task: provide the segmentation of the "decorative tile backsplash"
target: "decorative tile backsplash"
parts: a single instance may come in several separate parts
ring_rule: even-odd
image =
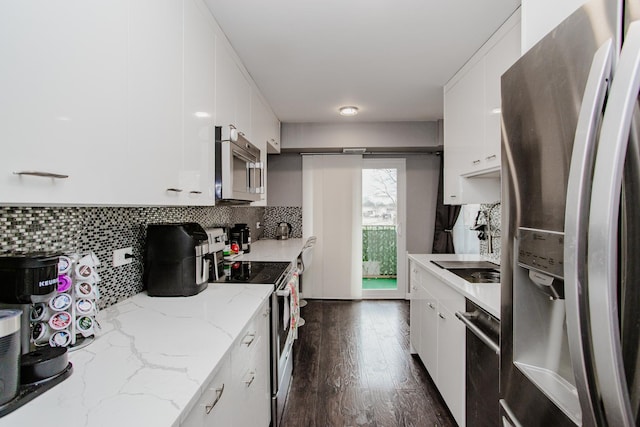
[[[489,254],[488,240],[480,240],[480,254],[484,255],[496,262],[500,264],[501,248],[501,203],[497,203],[493,204],[480,204],[480,211],[489,211],[491,233],[492,245],[492,252]],[[478,222],[482,224],[486,224],[486,219],[481,218]]]
[[[204,227],[219,226],[230,226],[236,223],[246,223],[251,227],[253,240],[260,238],[263,231],[256,228],[256,222],[264,223],[265,208],[256,207],[100,207],[0,207],[0,252],[22,253],[39,251],[54,252],[83,252],[93,251],[101,262],[98,272],[102,280],[99,285],[101,292],[100,308],[107,307],[142,291],[142,279],[143,259],[147,224],[159,222],[197,222]],[[134,261],[130,264],[119,267],[112,267],[112,254],[114,250],[125,247],[133,247]]]
[[[266,207],[264,215],[263,234],[264,238],[275,239],[277,226],[281,222],[288,222],[292,227],[291,238],[302,238],[302,207]]]

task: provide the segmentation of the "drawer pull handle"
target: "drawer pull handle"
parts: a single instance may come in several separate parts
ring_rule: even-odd
[[[428,308],[435,309],[435,307],[432,303],[428,303],[426,304],[430,307]]]
[[[64,179],[69,178],[69,175],[64,174],[60,174],[48,172],[38,171],[21,171],[17,172],[13,172],[14,175],[17,175],[22,176],[22,175],[42,177],[47,178],[60,179]]]
[[[191,193],[189,194],[202,194],[202,192],[201,191],[194,190],[189,192]]]
[[[216,397],[212,404],[205,407],[206,411],[206,414],[210,414],[210,413],[217,404],[221,398],[223,394],[224,390],[224,384],[222,384],[222,387],[215,390],[216,392]]]
[[[454,195],[451,195],[448,197],[452,198],[456,198],[458,196]]]
[[[495,155],[491,155],[487,157],[486,156],[486,160],[492,160],[497,158],[497,155],[493,154]]]
[[[439,312],[438,315],[441,319],[446,320],[446,318],[443,314]]]
[[[244,338],[242,343],[248,347],[254,342],[255,338],[255,333],[248,333]]]
[[[255,379],[255,372],[251,372],[248,374],[252,376],[248,379],[243,380],[243,381],[248,389],[249,388]]]
[[[481,161],[480,159],[476,159],[478,160],[473,160],[472,164],[473,163],[475,165],[479,164]]]
[[[168,192],[172,192],[179,193],[183,191],[183,189],[175,188],[167,188],[166,191]]]

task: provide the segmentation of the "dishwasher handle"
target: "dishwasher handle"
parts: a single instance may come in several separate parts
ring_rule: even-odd
[[[497,344],[486,334],[477,326],[470,320],[475,317],[475,313],[469,313],[457,311],[455,314],[458,319],[462,321],[469,331],[471,332],[479,339],[493,350],[496,354],[500,355],[500,349],[498,344]]]

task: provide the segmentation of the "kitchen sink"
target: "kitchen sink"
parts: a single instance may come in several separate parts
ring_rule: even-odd
[[[459,268],[446,269],[456,275],[471,283],[500,283],[500,271],[493,269],[481,269]]]

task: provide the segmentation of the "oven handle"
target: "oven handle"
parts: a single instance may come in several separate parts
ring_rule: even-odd
[[[466,327],[471,332],[485,344],[491,348],[496,354],[500,355],[500,349],[498,344],[497,344],[487,335],[470,320],[475,316],[471,313],[462,312],[458,311],[455,314],[458,319],[461,320]]]
[[[288,288],[283,290],[278,290],[276,291],[276,295],[279,297],[289,297],[290,295],[290,291]]]

